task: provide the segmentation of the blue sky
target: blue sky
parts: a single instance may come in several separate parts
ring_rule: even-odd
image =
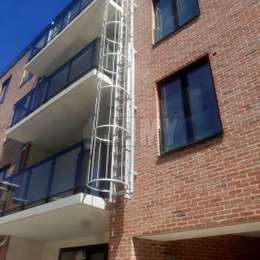
[[[1,32],[0,41],[0,72],[8,66],[12,61],[41,31],[71,0],[2,0],[0,3],[0,34]]]

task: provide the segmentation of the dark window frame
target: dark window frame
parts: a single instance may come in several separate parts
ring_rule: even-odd
[[[217,138],[218,137],[222,137],[224,132],[219,108],[219,104],[216,91],[212,69],[210,61],[208,54],[207,56],[202,57],[195,61],[189,64],[168,76],[167,77],[156,82],[157,86],[157,93],[159,112],[159,126],[160,124],[159,133],[159,140],[160,156],[166,155],[177,151],[189,148],[192,146],[203,143],[211,139]],[[190,142],[182,146],[177,147],[169,150],[170,151],[163,151],[162,144],[163,146],[163,136],[162,132],[163,124],[163,119],[164,117],[163,112],[161,108],[161,102],[163,102],[163,98],[162,98],[160,90],[166,83],[170,82],[179,77],[181,78],[182,75],[188,71],[189,71],[207,62],[210,68],[210,75],[212,80],[213,96],[214,97],[217,110],[217,114],[220,125],[220,130],[217,134],[213,135],[200,139]]]
[[[17,159],[16,168],[16,172],[22,172],[26,170],[29,156],[30,155],[31,147],[31,143],[28,142],[28,143],[23,144],[21,148],[20,152]]]
[[[12,76],[10,76],[2,83],[1,87],[0,96],[0,104],[3,104],[5,100],[7,93],[10,83]]]
[[[3,179],[2,177],[3,181],[6,177],[7,172],[8,174],[8,170],[10,170],[11,166],[11,164],[7,164],[9,165],[6,165],[0,168],[0,176],[3,172]],[[1,177],[0,179],[1,181]]]
[[[61,260],[62,254],[62,253],[78,251],[82,250],[87,252],[92,253],[105,252],[105,260],[109,259],[108,258],[108,244],[97,244],[95,245],[81,246],[77,247],[63,248],[60,249],[59,256],[59,260]],[[88,258],[88,256],[86,260],[90,260]]]
[[[162,37],[158,39],[157,32],[157,17],[156,4],[157,0],[152,0],[153,4],[153,8],[154,24],[153,33],[154,39],[153,41],[155,46],[172,35],[178,32],[186,26],[191,23],[198,18],[201,14],[200,5],[199,0],[197,0],[198,10],[198,14],[189,19],[188,21],[180,25],[179,22],[179,16],[178,11],[174,10],[174,12],[176,15],[175,19],[175,23],[176,29],[174,29]],[[176,0],[172,0],[170,1],[174,1]],[[178,7],[175,8],[178,9]],[[176,7],[176,4],[175,5]]]

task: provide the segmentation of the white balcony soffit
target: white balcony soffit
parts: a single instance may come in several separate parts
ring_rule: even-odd
[[[110,212],[106,208],[105,201],[101,198],[90,195],[80,194],[61,199],[15,213],[0,218],[0,235],[5,235],[28,239],[43,241],[53,241],[70,239],[87,236],[101,236],[108,233],[109,231]]]
[[[73,21],[41,50],[32,60],[28,62],[26,66],[27,70],[37,76],[47,76],[49,75],[68,60],[69,58],[73,56],[88,43],[101,35],[103,18],[105,0],[94,0],[90,5],[85,8]]]
[[[29,142],[51,150],[53,149],[57,150],[63,148],[65,144],[69,145],[81,141],[83,138],[82,133],[89,114],[93,113],[94,109],[97,88],[98,74],[97,70],[95,68],[55,96],[19,122],[7,130],[6,135],[7,137],[23,143]],[[106,82],[111,83],[108,77],[102,74]]]

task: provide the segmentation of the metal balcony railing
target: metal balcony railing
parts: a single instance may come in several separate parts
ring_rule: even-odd
[[[62,91],[74,82],[94,68],[97,68],[98,61],[99,45],[99,39],[95,39],[83,49],[73,57],[65,64],[50,76],[38,82],[38,84],[27,94],[14,105],[14,112],[12,121],[11,126],[13,126],[38,108],[43,104]]]
[[[89,158],[89,150],[85,150],[83,141],[70,147],[35,165],[4,180],[6,182],[11,184],[16,188],[11,191],[8,199],[7,199],[4,211],[2,211],[2,215],[6,215],[11,213],[48,202],[59,198],[63,198],[79,192],[85,191],[86,187],[87,169],[86,169]]]
[[[90,5],[90,3],[94,1],[92,0],[74,0],[50,23],[36,39],[33,43],[32,45],[31,52],[29,58],[29,62],[34,57],[51,41],[73,21],[86,7]]]

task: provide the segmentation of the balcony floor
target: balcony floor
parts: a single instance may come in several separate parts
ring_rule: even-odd
[[[103,14],[105,1],[101,0],[95,0],[84,10],[61,32],[44,47],[33,59],[28,62],[26,66],[27,70],[36,75],[40,77],[49,75],[68,60],[71,57],[75,55],[78,51],[80,49],[97,37],[100,37],[102,30]]]
[[[69,239],[86,236],[100,236],[108,233],[110,214],[106,207],[105,201],[101,198],[90,195],[86,195],[81,193],[76,195],[75,195],[52,202],[38,206],[3,217],[0,218],[0,233],[11,236],[28,239],[43,241],[52,241]]]
[[[6,136],[22,143],[30,142],[31,143],[45,148],[51,150],[57,150],[62,149],[64,145],[68,145],[79,142],[83,139],[82,134],[89,115],[93,115],[96,98],[97,84],[99,75],[95,68],[70,86],[58,94],[22,120],[6,131]],[[110,79],[104,75],[102,75],[107,83],[110,84]]]

